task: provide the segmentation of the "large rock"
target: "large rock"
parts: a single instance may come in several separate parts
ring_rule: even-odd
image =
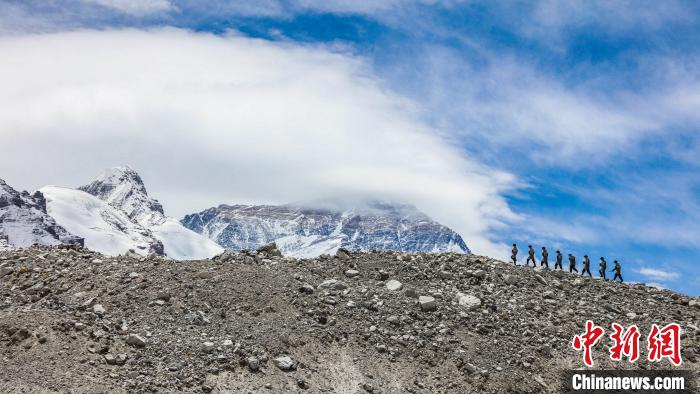
[[[138,347],[142,347],[146,346],[147,342],[146,339],[136,334],[129,334],[126,339],[126,343],[130,345]]]
[[[437,309],[437,305],[434,297],[430,296],[420,296],[418,300],[420,306],[423,311],[433,311]]]
[[[294,369],[295,369],[296,365],[295,361],[290,357],[288,356],[280,356],[282,357],[275,358],[274,361],[275,364],[280,370],[285,371],[290,371]]]
[[[257,248],[257,252],[260,253],[265,253],[272,256],[277,256],[281,258],[282,254],[277,247],[276,242],[272,242]]]
[[[397,280],[393,279],[386,282],[386,288],[391,291],[396,291],[400,290],[403,286],[402,283]]]
[[[459,306],[469,311],[477,309],[481,306],[481,301],[478,297],[461,293],[457,293],[456,300]]]

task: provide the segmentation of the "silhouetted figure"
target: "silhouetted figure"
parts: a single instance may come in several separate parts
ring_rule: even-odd
[[[557,269],[557,267],[561,270],[563,270],[563,257],[562,253],[558,250],[556,252],[556,258],[555,265],[554,269]]]
[[[518,249],[515,243],[514,242],[512,250],[512,254],[511,258],[513,262],[514,265],[517,265],[517,259]]]
[[[574,271],[577,273],[578,273],[578,271],[576,267],[576,263],[575,256],[570,253],[569,253],[568,257],[569,261],[569,271],[570,273]]]
[[[544,267],[549,268],[548,261],[548,252],[544,246],[542,248],[542,255],[541,266],[546,266]]]
[[[533,266],[536,267],[535,255],[535,251],[531,244],[530,246],[529,244],[528,257],[526,261],[526,266],[529,266],[529,263],[532,262]]]
[[[592,275],[590,271],[590,260],[588,256],[586,255],[584,255],[583,264],[583,268],[581,274],[581,275],[585,275],[587,272],[590,278]]]
[[[607,263],[604,257],[601,257],[600,260],[600,264],[599,273],[602,278],[607,281],[606,274],[606,269]]]
[[[621,267],[617,260],[614,261],[614,266],[611,272],[615,272],[615,274],[613,280],[614,282],[618,277],[621,283],[623,283],[623,279],[621,273]]]

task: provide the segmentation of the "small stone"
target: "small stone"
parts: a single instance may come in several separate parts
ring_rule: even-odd
[[[383,270],[380,270],[379,273],[379,279],[382,281],[386,281],[388,278],[389,280],[390,275],[387,271]]]
[[[106,354],[104,357],[105,360],[108,365],[116,365],[116,359],[114,355],[110,354]]]
[[[275,359],[274,360],[275,365],[281,370],[284,371],[290,371],[294,369],[296,365],[296,364],[292,358],[288,356],[282,356]]]
[[[510,285],[514,285],[518,283],[518,279],[516,276],[512,275],[505,275],[504,280],[506,284]]]
[[[400,290],[403,286],[402,283],[397,280],[393,279],[386,282],[386,288],[391,291],[396,291]]]
[[[414,298],[418,299],[418,294],[415,288],[408,288],[405,290],[405,294],[407,297]]]
[[[637,317],[636,313],[632,312],[630,312],[625,315],[630,319],[635,319]]]
[[[372,393],[374,390],[374,388],[372,384],[370,383],[364,383],[363,385],[363,389],[368,392]]]
[[[318,285],[319,288],[330,288],[334,286],[338,281],[339,280],[333,279],[329,279],[325,281]]]
[[[127,354],[118,354],[116,357],[116,365],[117,365],[121,366],[125,364],[128,358]]]
[[[336,290],[343,290],[347,289],[348,286],[343,282],[341,281],[337,281],[337,282],[333,284],[332,288]]]
[[[260,362],[258,358],[254,357],[249,357],[247,360],[247,364],[249,369],[251,372],[255,372],[259,371],[260,367]]]
[[[482,279],[486,277],[486,272],[480,268],[472,273],[472,276],[478,278]]]
[[[106,311],[104,307],[100,304],[95,304],[93,307],[93,312],[100,317],[105,315]]]
[[[2,277],[6,275],[8,275],[14,272],[14,268],[12,267],[7,266],[5,267],[0,268],[0,277]]]
[[[139,274],[135,272],[131,272],[129,275],[130,278],[133,279],[138,278],[140,275]]]
[[[314,287],[309,284],[304,284],[299,288],[299,292],[303,293],[304,294],[313,294],[314,292]]]
[[[227,339],[222,342],[222,346],[227,347],[232,347],[233,345],[233,341],[228,339]]]
[[[351,278],[355,277],[359,275],[359,271],[351,269],[350,269],[345,272],[345,274],[346,276]]]
[[[127,337],[126,342],[127,344],[138,347],[143,347],[147,344],[146,339],[136,334],[129,334]]]
[[[205,352],[209,353],[213,351],[215,349],[215,345],[213,342],[207,341],[202,344],[202,348]]]
[[[257,251],[259,253],[265,253],[269,255],[274,256],[281,257],[282,253],[279,251],[275,242],[271,242],[271,243],[265,245],[258,248]]]
[[[336,252],[336,257],[337,257],[343,260],[347,260],[351,259],[351,257],[348,250],[343,248],[339,248]]]
[[[435,301],[435,298],[431,296],[420,296],[418,301],[420,306],[423,311],[433,311],[437,309],[437,305]]]

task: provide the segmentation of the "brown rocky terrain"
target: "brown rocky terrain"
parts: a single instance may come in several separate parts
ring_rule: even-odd
[[[310,259],[285,258],[272,248],[257,252],[225,253],[212,260],[177,262],[163,257],[131,255],[111,258],[71,245],[0,251],[0,392],[174,392],[445,393],[560,392],[563,370],[583,367],[581,355],[569,346],[573,336],[581,333],[587,318],[610,331],[610,323],[637,324],[645,337],[651,324],[680,323],[682,328],[683,369],[692,370],[697,380],[700,346],[700,305],[698,299],[640,284],[616,284],[555,271],[512,266],[487,257],[456,254],[349,253],[341,250],[337,255]],[[671,364],[646,362],[645,343],[641,341],[642,357],[636,364],[609,361],[605,338],[593,351],[596,368],[669,368]]]

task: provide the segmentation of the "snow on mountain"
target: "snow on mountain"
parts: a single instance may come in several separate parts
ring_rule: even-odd
[[[138,254],[146,255],[151,252],[162,254],[164,245],[156,239],[150,231],[139,224],[132,221],[127,214],[111,206],[105,202],[83,191],[69,188],[53,186],[45,186],[39,190],[46,196],[48,214],[72,233],[77,234],[85,239],[85,246],[90,249],[111,256],[123,254],[132,249]]]
[[[170,257],[180,260],[191,259],[209,258],[221,253],[223,249],[214,242],[182,226],[176,219],[166,216],[162,205],[156,200],[149,197],[141,177],[132,169],[126,166],[108,169],[89,184],[78,188],[104,202],[113,208],[123,213],[134,223],[149,231],[152,237],[161,243],[165,254]]]
[[[345,211],[307,208],[288,205],[279,206],[259,205],[223,205],[185,216],[181,221],[184,226],[209,238],[229,250],[254,249],[273,240],[284,254],[299,257],[312,257],[324,254],[331,254],[341,247],[351,250],[392,250],[408,252],[446,252],[469,253],[468,247],[457,233],[431,219],[413,207],[406,205],[374,203],[353,210]]]
[[[89,184],[78,188],[104,201],[110,205],[126,213],[129,218],[145,227],[165,221],[166,217],[162,205],[156,200],[149,197],[144,184],[139,174],[128,166],[111,168],[105,171]]]
[[[46,245],[55,245],[63,243],[83,244],[83,239],[70,233],[47,214],[46,203],[44,196],[40,191],[31,195],[26,191],[19,193],[0,179],[0,239],[3,249],[9,246],[16,247],[27,247],[36,243]]]

